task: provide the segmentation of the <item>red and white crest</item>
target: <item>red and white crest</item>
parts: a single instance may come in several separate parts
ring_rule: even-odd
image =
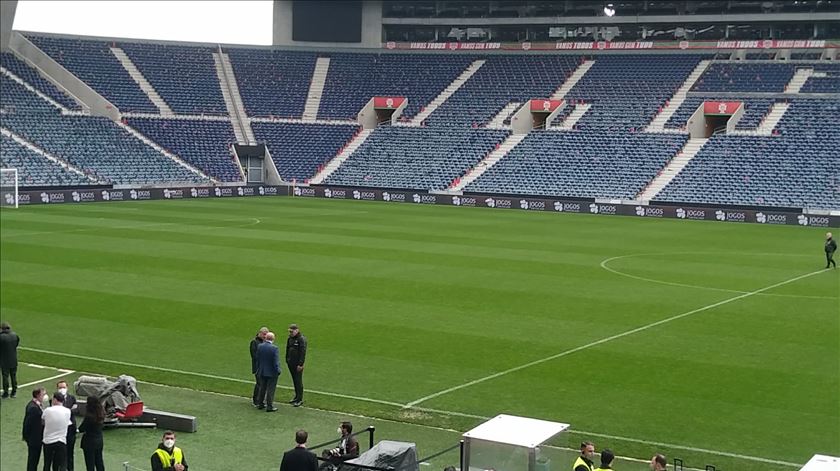
[[[394,103],[394,102],[393,98],[387,98],[386,101],[386,105],[388,108],[392,108]],[[725,105],[723,105],[724,107],[725,109]]]

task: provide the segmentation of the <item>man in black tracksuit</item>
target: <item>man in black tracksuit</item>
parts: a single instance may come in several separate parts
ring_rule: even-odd
[[[831,231],[826,234],[825,251],[827,264],[825,268],[828,268],[833,265],[836,269],[836,264],[833,258],[834,253],[837,249],[837,243],[833,240]]]
[[[303,387],[302,378],[307,347],[307,339],[301,334],[297,324],[291,324],[288,329],[289,335],[286,348],[286,362],[293,381],[295,392],[295,396],[290,402],[293,406],[298,407],[303,403]]]

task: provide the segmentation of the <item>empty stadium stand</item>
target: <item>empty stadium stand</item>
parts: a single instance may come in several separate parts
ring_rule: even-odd
[[[19,186],[24,187],[57,186],[81,186],[92,185],[92,181],[84,176],[70,171],[60,165],[25,147],[4,135],[0,135],[0,163],[3,168],[13,168],[18,169]]]
[[[448,187],[455,178],[462,176],[500,143],[509,132],[502,130],[447,128],[380,127],[376,130],[348,160],[326,179],[326,184],[409,189],[442,190]]]
[[[686,135],[676,134],[629,133],[609,135],[598,132],[534,131],[508,154],[464,190],[472,192],[602,198],[617,198],[632,199],[680,149],[688,139]]]
[[[325,164],[336,155],[359,130],[359,126],[339,125],[318,125],[298,123],[282,123],[253,121],[252,126],[258,141],[266,143],[270,154],[281,177],[288,181],[296,180],[303,181],[310,178],[318,171],[319,167]]]
[[[426,119],[427,124],[433,126],[459,126],[484,125],[505,106],[512,102],[523,103],[532,98],[548,98],[566,79],[581,61],[580,56],[558,55],[540,55],[532,56],[509,55],[487,57],[483,66],[452,96],[439,108]]]
[[[413,116],[429,103],[472,62],[472,58],[465,55],[395,54],[347,53],[329,53],[331,60],[318,117],[324,119],[355,119],[357,114],[372,96],[399,96],[408,98],[408,104],[403,114],[406,119]]]
[[[227,48],[225,51],[228,55],[233,66],[236,80],[247,112],[250,116],[289,118],[300,118],[303,112],[316,59],[316,54],[312,52],[299,52],[261,49],[257,50],[242,48]]]
[[[840,208],[840,145],[840,101],[796,99],[777,127],[781,137],[733,136],[721,135],[713,137],[685,168],[658,196],[658,201],[764,206],[827,208]]]
[[[775,51],[751,51],[741,61],[729,60],[737,54],[660,53],[581,54],[346,52],[165,44],[152,42],[114,41],[28,34],[27,38],[120,109],[125,126],[103,117],[85,116],[86,110],[39,72],[11,53],[0,54],[1,75],[0,124],[4,129],[2,166],[20,168],[23,185],[58,186],[104,183],[136,185],[180,183],[239,182],[243,177],[230,148],[245,126],[257,141],[266,143],[274,164],[283,179],[349,186],[486,193],[619,199],[634,199],[643,192],[658,202],[793,207],[840,208],[840,145],[840,63],[820,60],[822,52],[794,52],[788,62]],[[706,101],[743,101],[744,109],[731,134],[696,140],[687,154],[686,120]],[[512,136],[510,116],[530,99],[551,97],[567,101],[550,128]],[[373,96],[406,96],[408,103],[398,125],[365,130],[355,123],[357,114]],[[214,56],[223,50],[232,67],[221,77]],[[6,136],[10,133],[27,142],[26,146]]]
[[[241,172],[233,157],[230,149],[235,140],[232,126],[229,120],[162,119],[152,118],[128,118],[128,124],[165,149],[201,170],[206,174],[225,182],[242,181]]]
[[[10,52],[4,52],[0,54],[0,65],[55,101],[69,110],[79,111],[83,108],[76,101],[62,91],[54,84],[43,77],[33,68],[25,63]]]
[[[28,39],[96,91],[107,99],[122,112],[158,113],[158,109],[132,79],[119,61],[111,52],[109,47],[114,44],[99,40],[85,40],[31,35]]]

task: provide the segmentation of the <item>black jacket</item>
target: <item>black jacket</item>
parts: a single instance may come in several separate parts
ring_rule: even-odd
[[[263,341],[259,336],[255,336],[255,338],[251,340],[250,345],[250,352],[252,367],[252,374],[257,374],[258,370],[258,366],[257,353],[258,347]]]
[[[301,447],[295,447],[295,448],[284,453],[279,470],[282,471],[317,471],[318,467],[316,455],[305,448]]]
[[[71,411],[71,423],[68,427],[68,434],[75,434],[77,427],[77,417],[79,408],[78,407],[77,399],[71,394],[67,393],[64,398],[63,405]],[[76,407],[74,410],[74,405]]]
[[[0,331],[0,368],[7,369],[16,368],[18,363],[17,356],[17,351],[20,341],[19,336],[13,331]]]
[[[43,439],[42,408],[33,400],[27,404],[23,424],[22,434],[23,440],[31,444],[41,443]]]
[[[831,253],[835,252],[837,248],[837,245],[836,240],[835,242],[833,238],[831,239],[827,239],[827,240],[825,244],[825,252],[827,253]]]
[[[286,363],[290,365],[299,366],[303,366],[305,361],[307,346],[307,338],[298,332],[298,335],[293,337],[288,337],[286,349]]]
[[[102,433],[103,427],[103,423],[97,422],[93,419],[86,416],[79,427],[79,432],[84,434],[81,441],[81,448],[99,448],[103,443],[103,437]]]
[[[175,471],[173,466],[164,467],[161,462],[161,461],[156,452],[151,455],[151,467],[152,471]],[[185,453],[182,448],[182,463],[181,463],[184,467],[185,471],[188,470],[188,466]],[[164,450],[168,452],[161,442],[157,448]]]

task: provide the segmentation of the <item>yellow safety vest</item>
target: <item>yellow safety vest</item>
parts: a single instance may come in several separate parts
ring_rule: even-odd
[[[572,469],[574,471],[576,470],[578,466],[582,465],[586,467],[589,471],[594,471],[591,465],[590,465],[579,456],[574,463]]]
[[[593,471],[613,471],[613,468],[599,468],[601,467],[597,468]]]
[[[159,448],[154,451],[158,456],[164,468],[171,467],[175,464],[182,464],[183,456],[182,450],[178,447],[174,447],[171,455],[164,450]]]

